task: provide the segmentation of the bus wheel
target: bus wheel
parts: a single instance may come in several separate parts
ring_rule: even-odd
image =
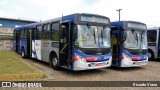
[[[55,56],[54,55],[51,59],[51,64],[53,69],[58,70],[59,69],[58,62],[58,58]]]
[[[153,54],[150,50],[148,53],[148,59],[153,59]]]
[[[25,54],[25,50],[22,48],[21,54],[22,58],[26,58]]]

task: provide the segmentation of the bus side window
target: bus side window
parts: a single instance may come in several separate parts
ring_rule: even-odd
[[[54,41],[59,41],[59,23],[52,23],[51,26],[51,35],[50,39]]]
[[[49,35],[50,37],[49,33],[50,35],[50,24],[45,24],[43,25],[42,38],[44,40],[49,40]]]
[[[24,29],[21,29],[20,32],[20,39],[24,39]]]
[[[27,39],[27,29],[24,29],[24,39]]]
[[[147,34],[148,38],[147,36],[148,42],[156,42],[157,35],[157,31],[155,30],[150,30],[147,32],[148,36]]]
[[[36,32],[35,39],[37,40],[41,40],[42,28],[41,24],[40,26],[37,26],[36,28]]]

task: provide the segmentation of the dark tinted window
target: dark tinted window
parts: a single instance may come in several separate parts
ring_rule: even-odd
[[[47,24],[43,25],[43,26],[42,39],[45,40],[49,40],[49,38],[50,34],[49,36],[50,28],[50,24]]]
[[[147,34],[148,38],[147,36],[148,42],[156,42],[157,35],[157,31],[155,30],[148,30]]]
[[[35,32],[35,38],[36,40],[40,40],[41,38],[42,30],[42,26],[37,26]]]
[[[30,29],[32,32],[32,39],[35,40],[36,35],[37,31],[36,33],[36,28],[34,27]]]
[[[50,29],[50,24],[45,24],[43,27],[43,31],[49,31]]]
[[[23,39],[24,39],[24,29],[21,29],[20,32],[20,38]]]
[[[27,29],[24,29],[24,39],[27,39]]]
[[[59,41],[59,23],[52,23],[51,26],[51,40],[58,41]]]

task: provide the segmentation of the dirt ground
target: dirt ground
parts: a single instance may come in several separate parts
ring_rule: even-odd
[[[31,59],[26,59],[25,61],[32,66],[39,70],[43,73],[47,75],[48,78],[42,79],[40,80],[55,81],[160,81],[160,65],[160,61],[157,60],[151,61],[150,60],[146,66],[138,67],[122,68],[114,67],[99,69],[95,70],[77,71],[72,71],[65,69],[55,70],[53,69],[46,63]]]

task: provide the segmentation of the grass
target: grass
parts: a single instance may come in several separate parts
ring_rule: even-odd
[[[35,69],[27,65],[23,60],[20,55],[19,55],[13,51],[0,51],[0,75],[7,74],[17,74],[32,73],[37,73],[39,72]]]

